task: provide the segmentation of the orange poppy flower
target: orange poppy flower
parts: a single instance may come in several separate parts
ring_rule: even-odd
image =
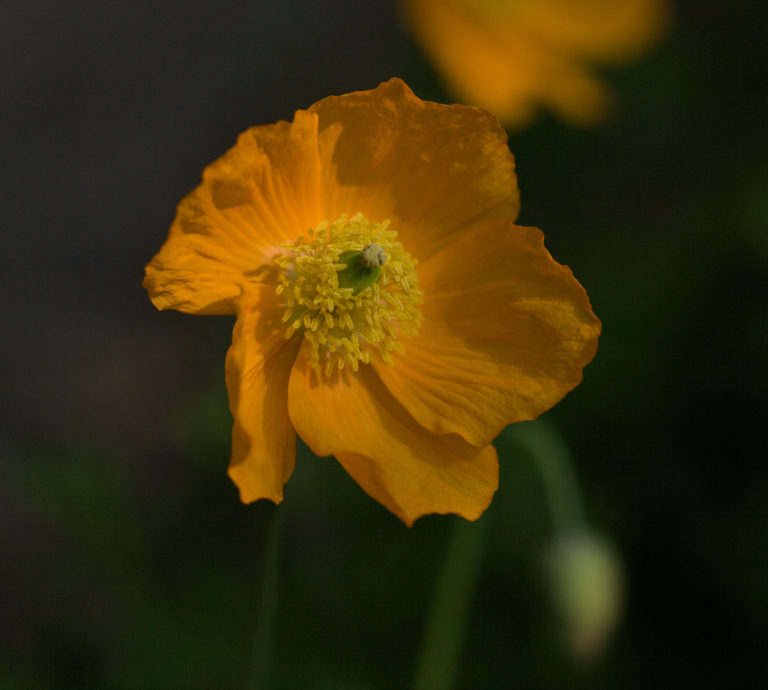
[[[599,123],[611,108],[612,94],[608,86],[593,73],[589,63],[615,64],[633,59],[646,50],[662,35],[670,17],[666,0],[403,0],[404,16],[414,35],[442,74],[447,84],[464,102],[480,106],[494,113],[509,128],[525,126],[533,119],[539,106],[547,106],[571,124],[586,126]]]
[[[319,456],[334,455],[364,490],[409,524],[423,514],[452,512],[474,520],[485,510],[497,486],[498,462],[491,441],[507,423],[533,418],[553,405],[581,381],[581,371],[595,353],[600,327],[585,292],[567,268],[556,263],[545,250],[541,231],[512,224],[520,208],[513,159],[497,119],[479,109],[420,101],[398,78],[371,90],[330,97],[296,113],[293,121],[247,129],[230,151],[204,171],[202,184],[182,201],[166,242],[147,267],[144,283],[155,306],[199,314],[237,314],[232,343],[226,359],[226,380],[234,423],[230,474],[246,503],[263,497],[279,502],[295,463],[295,433]]]

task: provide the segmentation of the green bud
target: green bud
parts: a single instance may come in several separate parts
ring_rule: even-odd
[[[616,550],[610,542],[587,531],[559,536],[550,547],[546,563],[548,570],[553,602],[560,617],[567,646],[574,657],[583,661],[593,661],[600,657],[608,643],[620,618],[623,600],[623,573],[620,559]]]

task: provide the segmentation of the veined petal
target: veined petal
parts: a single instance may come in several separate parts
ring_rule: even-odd
[[[376,362],[375,369],[392,394],[420,424],[436,433],[457,433],[476,446],[486,446],[508,423],[531,419],[550,408],[581,381],[583,368],[595,354],[601,324],[592,312],[586,293],[567,267],[557,264],[543,246],[543,237],[539,229],[487,223],[479,225],[420,267],[420,278],[425,291],[424,322],[418,335],[404,340],[405,354],[396,358],[393,366]]]
[[[283,486],[292,473],[295,462],[295,432],[288,416],[287,395],[290,372],[298,350],[299,342],[285,340],[280,308],[273,285],[252,286],[245,299],[233,332],[233,341],[226,358],[226,380],[231,411],[234,419],[231,462],[228,473],[240,490],[241,501],[247,503],[263,497],[279,503],[283,497]]]
[[[498,485],[498,465],[496,452],[491,445],[478,449],[455,435],[435,435],[421,426],[399,405],[369,366],[362,366],[356,374],[344,369],[328,378],[318,376],[300,352],[290,378],[288,404],[291,419],[298,433],[316,454],[323,456],[333,454],[363,489],[409,525],[420,516],[431,513],[456,513],[468,519],[477,519],[488,505]]]
[[[496,214],[513,221],[519,212],[519,198],[513,158],[507,146],[507,136],[494,116],[475,108],[422,101],[399,79],[392,79],[373,90],[326,98],[309,108],[319,116],[318,136],[323,178],[323,204],[328,218],[361,212],[371,220],[389,219],[403,244],[420,259],[428,256],[451,235],[458,232],[465,223],[481,214]]]
[[[307,111],[298,111],[293,122],[254,127],[241,134],[236,145],[204,171],[202,184],[181,202],[165,244],[147,267],[144,283],[154,304],[160,309],[174,308],[184,312],[214,314],[235,313],[238,299],[247,285],[254,283],[276,283],[272,261],[282,242],[291,241],[320,220],[319,165],[317,153],[317,116]]]

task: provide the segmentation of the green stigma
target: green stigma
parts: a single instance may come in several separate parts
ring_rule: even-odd
[[[377,244],[373,243],[366,246],[360,251],[348,251],[341,254],[338,260],[339,264],[345,264],[347,267],[338,272],[338,284],[340,288],[353,288],[353,294],[358,294],[366,288],[378,282],[382,271],[382,267],[387,259],[386,251]]]

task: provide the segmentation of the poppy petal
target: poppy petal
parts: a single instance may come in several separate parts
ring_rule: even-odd
[[[319,214],[319,164],[317,154],[317,116],[306,111],[298,111],[292,123],[285,122],[252,128],[241,134],[233,148],[204,171],[202,183],[180,203],[166,243],[147,267],[144,283],[154,304],[160,309],[171,308],[190,313],[219,314],[236,312],[238,300],[246,284],[277,283],[272,261],[282,242],[290,241],[322,219]]]
[[[460,231],[464,224],[482,214],[495,213],[513,221],[519,212],[519,197],[513,157],[507,146],[507,136],[495,117],[476,108],[421,101],[400,79],[391,79],[372,91],[354,93],[323,99],[309,109],[319,116],[318,139],[323,179],[323,203],[329,219],[360,212],[371,221],[388,220],[408,250],[420,259],[430,255],[446,238]]]
[[[261,285],[252,287],[243,303],[243,308],[234,327],[232,345],[227,354],[225,371],[230,407],[234,420],[232,443],[232,456],[228,474],[238,487],[242,501],[247,503],[263,497],[279,503],[283,497],[283,486],[292,473],[295,462],[295,433],[288,416],[287,394],[290,372],[298,350],[299,341],[286,341],[283,334],[284,327],[280,320],[281,312],[273,286]]]
[[[417,336],[402,340],[406,353],[396,358],[393,367],[377,361],[375,369],[392,394],[420,424],[437,433],[457,433],[473,445],[485,446],[509,423],[534,418],[551,407],[580,382],[583,368],[595,354],[601,324],[592,312],[587,296],[568,268],[555,262],[545,248],[540,230],[490,223],[475,228],[418,269],[426,297],[423,309],[424,322]]]
[[[345,369],[322,379],[300,352],[290,378],[288,404],[291,419],[298,433],[317,455],[334,455],[363,489],[409,525],[420,516],[431,513],[456,513],[470,520],[478,518],[489,504],[498,484],[498,465],[496,451],[491,445],[478,449],[455,435],[435,435],[419,425],[393,397],[369,366],[363,365],[357,373]]]

